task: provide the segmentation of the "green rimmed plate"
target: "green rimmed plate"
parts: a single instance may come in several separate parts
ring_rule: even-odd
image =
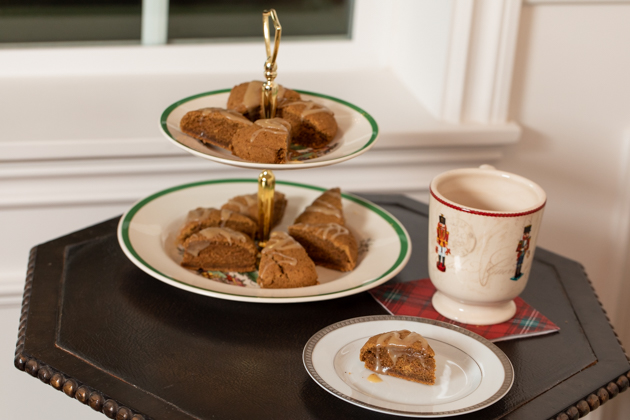
[[[369,150],[375,143],[378,137],[378,125],[372,116],[357,106],[333,97],[316,93],[298,90],[304,100],[312,100],[331,109],[334,113],[339,129],[335,138],[325,150],[317,153],[311,153],[307,150],[300,150],[301,157],[286,164],[266,164],[245,161],[235,156],[231,152],[217,147],[209,146],[183,133],[179,127],[180,120],[187,112],[207,107],[226,107],[230,89],[224,89],[195,95],[181,100],[168,107],[162,114],[160,120],[160,129],[167,139],[179,147],[199,157],[234,166],[258,169],[302,169],[325,166],[342,162],[358,156]]]
[[[189,210],[199,207],[219,207],[235,195],[250,194],[257,191],[257,179],[225,179],[181,185],[158,192],[140,201],[124,214],[118,226],[118,240],[125,254],[138,267],[155,278],[173,286],[195,293],[229,300],[271,303],[285,303],[327,300],[355,294],[372,288],[383,283],[398,273],[407,264],[411,251],[411,243],[408,233],[401,223],[389,213],[375,204],[354,195],[343,193],[342,198],[347,226],[356,237],[360,245],[359,261],[354,271],[343,273],[317,266],[320,284],[303,288],[281,289],[261,289],[255,283],[255,275],[247,276],[231,274],[223,278],[209,279],[180,266],[178,262],[179,255],[174,243],[175,236],[182,225]],[[299,213],[326,189],[313,186],[289,182],[278,181],[275,188],[286,195],[288,202],[282,223],[274,229],[285,231]]]

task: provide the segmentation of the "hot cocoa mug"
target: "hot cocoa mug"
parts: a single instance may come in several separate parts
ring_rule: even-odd
[[[517,175],[498,170],[488,165],[477,168],[457,169],[440,174],[432,180],[430,187],[429,222],[429,276],[437,290],[432,299],[433,307],[445,317],[468,324],[485,325],[500,323],[508,320],[514,316],[517,309],[513,299],[521,293],[526,285],[530,271],[536,242],[546,201],[546,195],[542,188],[533,182]]]

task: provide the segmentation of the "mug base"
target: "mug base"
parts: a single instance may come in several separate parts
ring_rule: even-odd
[[[516,312],[516,305],[513,300],[497,304],[483,305],[476,305],[463,303],[452,299],[439,291],[436,291],[432,298],[432,303],[437,312],[445,317],[462,323],[474,325],[490,325],[504,322],[512,318]]]

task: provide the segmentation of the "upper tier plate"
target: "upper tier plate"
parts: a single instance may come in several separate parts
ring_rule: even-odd
[[[342,162],[358,156],[364,153],[374,145],[378,136],[378,125],[372,116],[357,106],[336,98],[312,92],[298,91],[304,100],[312,100],[330,109],[334,114],[338,124],[338,133],[322,155],[312,157],[308,154],[304,154],[301,159],[305,160],[292,161],[285,164],[270,164],[250,162],[241,159],[233,155],[227,150],[207,145],[183,133],[179,127],[180,120],[187,112],[208,107],[226,108],[230,89],[224,89],[196,95],[183,99],[169,106],[163,113],[160,119],[160,127],[165,136],[176,145],[193,154],[214,161],[235,166],[247,168],[280,170],[281,169],[302,169],[325,166]]]

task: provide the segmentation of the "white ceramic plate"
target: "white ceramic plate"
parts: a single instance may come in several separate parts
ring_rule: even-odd
[[[344,273],[317,266],[319,285],[287,289],[262,289],[245,277],[243,282],[237,279],[228,284],[206,278],[179,265],[179,255],[175,246],[174,239],[189,211],[198,207],[219,207],[234,196],[255,193],[258,187],[256,179],[226,179],[187,184],[160,191],[138,202],[122,217],[118,227],[118,238],[123,251],[134,264],[155,278],[176,287],[196,293],[230,300],[273,303],[281,303],[326,300],[359,293],[383,283],[398,273],[406,264],[410,256],[411,246],[409,235],[401,223],[385,210],[362,198],[343,193],[342,200],[346,224],[357,239],[360,249],[357,267],[353,271]],[[308,185],[278,181],[275,188],[286,195],[288,202],[283,220],[274,230],[286,230],[303,210],[326,189]]]
[[[514,375],[512,366],[506,355],[496,346],[481,336],[459,327],[438,321],[415,317],[397,316],[367,316],[343,321],[324,328],[313,336],[306,344],[303,355],[304,364],[311,377],[328,392],[350,403],[375,411],[407,417],[439,417],[459,415],[479,410],[494,403],[503,397],[512,386]],[[436,384],[431,386],[412,382],[382,374],[378,375],[383,382],[374,383],[367,379],[373,372],[364,367],[364,363],[359,360],[360,349],[370,337],[378,334],[405,329],[422,334],[436,353]]]
[[[163,113],[160,119],[160,127],[165,137],[176,145],[193,154],[214,161],[240,167],[277,170],[282,169],[301,169],[319,167],[339,163],[358,156],[370,149],[376,142],[378,135],[378,126],[376,122],[367,112],[352,104],[330,96],[298,90],[304,100],[312,100],[328,108],[333,111],[339,127],[337,135],[330,145],[331,150],[322,156],[302,161],[291,162],[284,164],[266,164],[245,161],[235,156],[228,151],[217,147],[209,146],[183,133],[180,129],[179,124],[181,119],[187,112],[206,107],[226,107],[230,89],[224,89],[195,95],[181,100],[168,107]]]

